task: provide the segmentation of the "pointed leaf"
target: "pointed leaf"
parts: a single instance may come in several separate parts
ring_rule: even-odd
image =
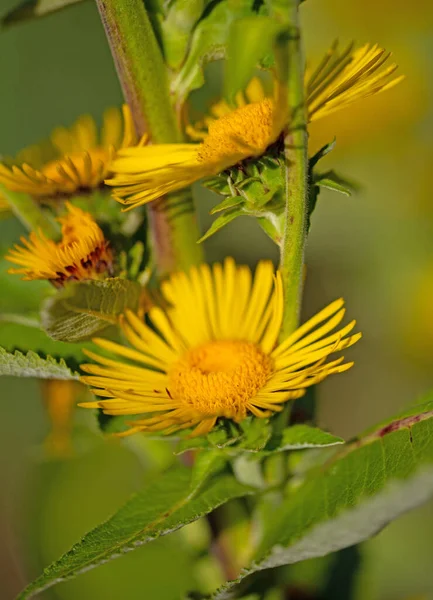
[[[244,198],[239,195],[235,196],[231,196],[225,199],[221,202],[211,209],[210,213],[211,215],[215,214],[224,210],[230,209],[244,202]]]
[[[207,239],[226,225],[228,224],[236,218],[244,214],[241,209],[236,208],[232,210],[228,210],[217,218],[214,221],[211,226],[208,230],[202,237],[199,241],[200,243]]]
[[[311,172],[313,168],[318,162],[320,160],[334,149],[336,144],[336,138],[334,138],[330,143],[326,144],[321,148],[320,148],[318,152],[309,159],[309,168]]]
[[[33,597],[45,589],[95,567],[162,536],[172,532],[212,511],[217,507],[228,500],[253,493],[252,489],[237,482],[233,476],[223,474],[213,477],[203,486],[191,490],[191,472],[181,465],[177,465],[151,483],[144,491],[134,496],[110,519],[94,529],[57,561],[44,570],[40,577],[28,586],[19,596],[20,600]]]
[[[10,353],[0,347],[0,375],[24,377],[32,377],[46,379],[58,379],[69,380],[78,379],[78,374],[71,371],[68,367],[63,359],[57,361],[50,356],[44,358],[30,351],[26,355],[18,351]]]
[[[135,282],[118,278],[112,278],[104,280],[91,280],[69,284],[54,296],[47,299],[43,306],[41,316],[42,324],[47,334],[54,339],[67,342],[76,342],[89,339],[97,333],[111,325],[116,325],[118,318],[126,309],[137,310],[139,305],[141,290],[141,286]]]
[[[372,536],[401,514],[428,500],[433,494],[433,400],[423,405],[411,409],[399,417],[344,447],[319,468],[312,470],[301,483],[291,488],[281,506],[275,510],[272,520],[249,568],[244,570],[238,580],[228,583],[213,596],[214,600],[227,600],[235,590],[236,584],[249,574],[259,570],[297,562],[327,554],[360,542]]]

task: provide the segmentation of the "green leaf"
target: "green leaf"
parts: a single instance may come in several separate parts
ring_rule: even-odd
[[[238,196],[231,196],[225,199],[218,204],[210,210],[210,214],[213,215],[219,212],[229,209],[233,208],[238,205],[242,203],[245,199],[241,196],[237,195]]]
[[[267,451],[279,452],[289,450],[297,450],[311,448],[335,446],[344,443],[343,439],[320,429],[302,424],[286,427],[280,436],[276,436],[270,439],[264,450]]]
[[[236,208],[230,209],[215,219],[211,226],[203,236],[197,241],[200,243],[207,239],[232,221],[236,218],[243,215],[245,213],[241,210],[243,209]]]
[[[84,1],[82,0],[26,0],[4,16],[1,21],[1,25],[5,27],[11,25],[24,21],[44,16],[67,7],[68,6]]]
[[[311,173],[317,163],[334,149],[336,145],[336,137],[330,143],[326,144],[315,153],[309,160],[309,168]]]
[[[92,280],[68,284],[54,296],[47,299],[43,305],[41,315],[42,324],[47,334],[55,340],[70,342],[76,342],[89,339],[94,335],[112,325],[116,325],[118,318],[126,309],[137,310],[139,305],[141,286],[135,282],[118,278],[111,278],[104,280]]]
[[[433,401],[409,410],[398,418],[347,445],[319,468],[313,470],[303,479],[290,488],[283,502],[276,510],[250,567],[244,570],[239,579],[229,583],[212,597],[216,600],[225,600],[231,597],[237,583],[246,576],[262,569],[289,564],[324,555],[358,543],[374,535],[390,522],[405,512],[428,500],[433,494]]]
[[[315,185],[337,191],[347,196],[351,196],[360,187],[337,174],[334,170],[330,170],[323,173],[313,173],[313,181]]]
[[[190,482],[191,489],[196,490],[205,483],[210,476],[221,470],[225,465],[228,458],[224,455],[221,450],[215,449],[203,450],[196,455],[193,466],[191,476],[191,484]]]
[[[149,485],[145,490],[135,495],[109,520],[95,528],[58,560],[45,569],[41,576],[28,586],[19,596],[20,600],[30,598],[50,587],[106,562],[151,541],[176,530],[185,525],[202,517],[229,500],[253,493],[252,489],[239,483],[233,476],[223,474],[210,478],[205,485],[197,488],[191,488],[191,472],[181,465],[176,465]]]
[[[226,43],[231,24],[236,20],[252,13],[254,3],[253,0],[227,0],[214,5],[213,9],[209,12],[199,22],[195,28],[191,39],[189,52],[182,67],[172,83],[172,90],[177,96],[178,102],[182,102],[191,91],[200,87],[204,84],[203,68],[211,61],[224,58],[226,53]]]
[[[231,100],[239,90],[244,89],[253,75],[260,60],[271,52],[277,38],[286,30],[286,26],[269,17],[256,15],[234,20],[230,28],[227,53],[228,57],[225,74],[225,95]]]
[[[240,425],[243,430],[244,434],[240,441],[240,443],[236,445],[236,450],[240,449],[249,452],[258,452],[264,449],[271,437],[272,430],[269,423],[268,419],[259,419],[255,417],[251,417],[241,422]]]
[[[169,67],[175,70],[179,68],[183,61],[189,44],[190,36],[194,26],[202,14],[204,7],[204,0],[176,0],[170,7],[161,27],[163,37],[163,41],[165,60]]]
[[[7,376],[30,377],[45,379],[60,379],[67,380],[78,379],[78,374],[71,371],[68,367],[63,359],[57,361],[50,356],[44,358],[31,351],[24,354],[18,351],[11,353],[0,347],[0,375]]]

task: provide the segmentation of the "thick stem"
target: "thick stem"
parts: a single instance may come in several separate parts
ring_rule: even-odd
[[[154,143],[171,143],[181,141],[181,136],[170,100],[167,70],[150,21],[142,0],[96,0],[110,46],[125,98],[131,109],[137,131],[140,135],[148,130]],[[149,205],[149,218],[156,265],[161,275],[175,270],[184,269],[203,260],[201,246],[196,243],[199,235],[191,192],[184,191],[179,204],[179,198],[164,198]]]
[[[304,254],[306,235],[306,219],[308,203],[308,167],[307,124],[304,94],[304,64],[299,23],[299,6],[300,0],[291,0],[288,2],[290,34],[288,45],[288,105],[290,113],[290,124],[285,137],[286,177],[286,204],[283,240],[281,246],[281,254],[280,265],[283,281],[285,300],[283,324],[281,335],[283,339],[298,326],[302,294]]]
[[[0,186],[0,192],[3,198],[5,198],[10,208],[14,214],[28,230],[36,232],[40,231],[48,237],[55,239],[60,236],[60,228],[58,224],[45,213],[37,201],[27,194],[9,191],[5,186]]]

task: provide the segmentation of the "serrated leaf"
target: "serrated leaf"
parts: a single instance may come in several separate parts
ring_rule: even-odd
[[[93,280],[71,283],[44,302],[41,313],[41,322],[47,334],[55,340],[70,342],[76,342],[89,339],[97,333],[112,325],[116,325],[118,318],[126,309],[138,310],[141,292],[141,287],[138,283],[118,278],[111,278],[103,280]]]
[[[285,428],[280,436],[276,437],[270,439],[268,444],[264,448],[265,451],[279,452],[289,450],[297,450],[311,448],[335,446],[344,443],[344,440],[318,428],[303,424],[299,424]]]
[[[228,583],[213,596],[214,600],[226,600],[232,596],[238,582],[248,575],[263,569],[289,564],[324,555],[358,543],[372,536],[397,517],[429,499],[433,494],[433,401],[426,404],[401,416],[369,434],[346,446],[323,465],[307,475],[300,485],[291,488],[281,506],[274,511],[273,518],[255,555],[253,563],[243,571],[238,580]]]
[[[204,82],[203,70],[206,64],[214,60],[225,58],[225,47],[230,27],[234,20],[252,14],[254,4],[252,0],[228,0],[214,5],[213,9],[199,22],[195,28],[191,39],[189,52],[182,67],[172,83],[172,90],[177,96],[178,102],[182,102],[191,91],[202,86]]]
[[[1,25],[5,27],[36,18],[44,16],[72,5],[85,1],[83,0],[25,0],[2,18]]]
[[[95,347],[91,342],[87,342],[79,344],[75,344],[57,341],[50,338],[41,328],[39,321],[34,318],[26,318],[21,315],[5,314],[0,314],[0,344],[6,351],[11,352],[18,350],[24,353],[28,351],[32,351],[38,354],[49,355],[58,360],[61,358],[65,360],[66,364],[71,367],[76,368],[80,362],[83,362],[85,358],[83,351],[84,348],[91,349]]]
[[[207,239],[226,225],[228,224],[236,218],[244,214],[242,210],[243,209],[235,208],[230,210],[228,210],[224,213],[215,219],[211,226],[203,236],[199,240],[200,243]]]
[[[191,490],[191,472],[181,465],[176,465],[152,483],[142,492],[135,495],[111,518],[91,531],[79,542],[58,560],[45,569],[41,576],[28,586],[19,596],[20,600],[33,597],[42,591],[58,583],[66,580],[106,562],[155,539],[172,532],[212,511],[224,502],[253,493],[252,489],[239,483],[233,476],[224,474],[210,478],[204,486]]]
[[[234,20],[230,28],[225,73],[225,94],[230,100],[240,90],[245,89],[254,72],[260,60],[271,52],[277,37],[286,30],[286,26],[269,17],[256,15]]]
[[[56,379],[71,380],[78,379],[78,374],[71,371],[68,367],[63,359],[57,361],[50,356],[42,357],[31,351],[24,354],[18,351],[11,353],[7,352],[4,348],[0,348],[0,375],[7,376],[30,377],[45,379]]]

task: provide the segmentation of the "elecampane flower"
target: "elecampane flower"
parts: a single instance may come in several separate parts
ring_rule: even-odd
[[[303,396],[306,388],[319,382],[331,374],[346,371],[354,363],[344,363],[344,357],[328,361],[329,356],[354,344],[362,334],[348,335],[355,325],[355,321],[334,332],[344,317],[343,299],[335,301],[304,324],[278,345],[278,338],[281,328],[284,301],[280,273],[275,274],[272,264],[267,261],[259,262],[254,279],[248,266],[237,266],[229,257],[224,264],[202,265],[185,273],[174,274],[162,284],[162,291],[169,308],[152,307],[148,314],[149,324],[130,311],[121,319],[121,327],[131,347],[100,338],[93,340],[101,348],[114,354],[117,358],[109,358],[85,351],[96,363],[81,365],[88,375],[81,377],[101,399],[82,405],[89,408],[102,408],[107,415],[141,415],[126,433],[142,431],[162,431],[168,434],[182,429],[193,428],[192,436],[204,435],[212,429],[220,417],[241,421],[250,413],[262,419],[282,410],[284,402]]]
[[[203,178],[214,176],[244,160],[261,156],[280,136],[288,121],[283,89],[277,84],[275,98],[266,98],[262,83],[255,77],[246,88],[245,94],[239,93],[236,98],[236,108],[231,108],[224,100],[211,107],[211,114],[197,127],[188,127],[187,131],[193,139],[201,143],[177,144],[166,144],[127,148],[120,151],[112,166],[114,176],[105,182],[115,187],[114,197],[125,206],[127,210],[159,198],[167,193],[181,189]],[[384,90],[396,84],[401,78],[389,80],[397,65],[393,64],[381,72],[380,68],[389,57],[382,48],[366,45],[353,52],[351,45],[341,53],[335,43],[315,71],[307,71],[305,81],[308,120],[316,120],[359,99]]]
[[[60,127],[54,130],[48,143],[30,147],[20,152],[15,165],[0,164],[0,182],[12,191],[23,192],[39,197],[71,196],[78,193],[87,192],[102,185],[104,180],[110,174],[110,164],[120,148],[124,148],[137,144],[137,139],[129,107],[125,105],[123,109],[123,123],[120,111],[116,108],[109,109],[104,113],[102,129],[99,135],[94,119],[88,115],[82,115],[71,128]]]
[[[66,202],[68,214],[58,219],[62,225],[62,238],[60,242],[56,242],[48,238],[41,232],[31,232],[28,241],[25,237],[21,238],[22,246],[17,245],[6,254],[5,258],[20,267],[10,269],[9,272],[24,275],[23,280],[47,279],[57,287],[61,287],[66,281],[89,279],[95,279],[111,274],[113,257],[108,241],[104,238],[104,234],[90,214]]]

